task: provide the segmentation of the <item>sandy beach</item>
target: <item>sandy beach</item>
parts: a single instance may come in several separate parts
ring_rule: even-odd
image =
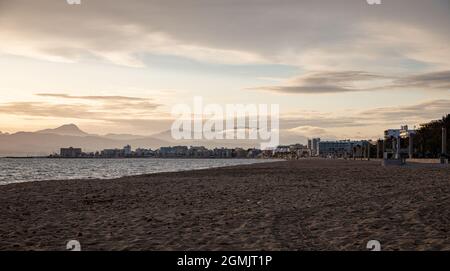
[[[450,168],[434,166],[381,167],[379,162],[331,160],[301,160],[260,164],[184,172],[158,174],[107,180],[47,181],[0,186],[0,250],[65,250],[67,241],[75,239],[80,242],[83,250],[366,250],[368,240],[380,240],[383,250],[450,250]]]

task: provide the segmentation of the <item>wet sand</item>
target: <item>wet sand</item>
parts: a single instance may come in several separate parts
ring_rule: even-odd
[[[74,239],[80,241],[83,250],[366,250],[368,240],[380,240],[383,250],[450,250],[450,167],[413,166],[382,168],[379,162],[357,161],[303,160],[250,165],[176,173],[167,173],[107,180],[47,181],[0,186],[0,250],[64,250],[68,241]]]

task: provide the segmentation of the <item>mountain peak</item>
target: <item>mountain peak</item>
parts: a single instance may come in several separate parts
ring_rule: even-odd
[[[77,125],[70,123],[72,124],[66,124],[61,126],[57,128],[54,129],[61,129],[74,130],[81,131],[81,130]]]
[[[72,123],[68,124],[67,124],[60,126],[63,127],[74,127],[78,128],[77,125],[76,125]]]
[[[63,125],[54,129],[48,129],[37,131],[37,133],[55,134],[60,135],[79,136],[87,136],[88,134],[80,129],[77,125],[73,124],[67,124]]]

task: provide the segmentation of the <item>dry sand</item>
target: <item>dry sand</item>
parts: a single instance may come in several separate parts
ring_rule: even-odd
[[[242,166],[177,173],[168,173],[108,180],[52,181],[8,185],[0,187],[0,250],[64,250],[67,241],[73,239],[80,240],[83,250],[364,250],[368,241],[373,239],[381,241],[383,250],[450,250],[450,169],[446,167],[381,167],[379,162],[355,161],[305,160]]]

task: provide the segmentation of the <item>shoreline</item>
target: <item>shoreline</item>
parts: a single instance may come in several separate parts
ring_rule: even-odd
[[[95,177],[91,178],[71,178],[57,179],[29,180],[0,181],[0,186],[28,183],[43,182],[66,181],[79,181],[88,180],[95,181],[93,180],[101,181],[105,181],[126,178],[140,177],[149,175],[171,173],[184,172],[188,172],[201,170],[216,169],[231,167],[242,166],[240,165],[218,165],[214,166],[194,169],[176,170],[161,171],[159,172],[142,173],[134,175],[128,175],[116,177],[99,178]],[[283,162],[281,159],[259,159],[245,158],[247,159],[235,158],[230,159],[222,158],[218,158],[209,160],[255,160],[255,163],[243,164],[244,165],[249,165],[270,163]],[[170,160],[180,160],[184,158],[157,158],[155,159]],[[111,158],[111,160],[122,159],[150,159],[148,158]],[[59,158],[65,160],[70,159],[74,159],[79,160],[76,158]],[[188,158],[190,159],[185,158],[185,160],[197,160]],[[208,160],[205,158],[199,158],[197,159]],[[104,158],[102,160],[106,160],[109,158]]]
[[[20,157],[8,156],[6,157],[0,157],[0,159],[59,159],[63,160],[72,159],[123,159],[205,159],[224,160],[245,159],[258,159],[263,160],[278,159],[276,158],[260,158],[238,157],[229,158],[215,157],[56,157],[42,156]]]
[[[369,240],[380,240],[383,250],[450,250],[450,209],[450,169],[437,167],[381,167],[377,161],[298,160],[225,167],[211,169],[144,175],[106,180],[76,180],[32,182],[1,186],[0,213],[0,250],[64,250],[67,240],[79,240],[84,250],[242,250],[366,250],[365,246]]]

